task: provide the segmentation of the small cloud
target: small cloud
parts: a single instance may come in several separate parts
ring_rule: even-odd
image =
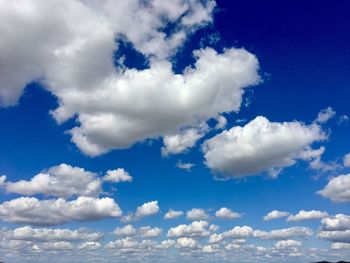
[[[317,123],[318,123],[322,124],[327,122],[336,115],[336,112],[330,107],[327,108],[322,110],[321,110],[318,115],[315,121]]]
[[[193,170],[192,169],[195,165],[196,164],[190,163],[184,163],[180,160],[178,160],[177,164],[176,162],[176,167],[177,167],[184,170],[189,171]]]

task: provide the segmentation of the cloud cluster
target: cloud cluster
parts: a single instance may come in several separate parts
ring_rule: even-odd
[[[216,4],[213,0],[183,0],[170,1],[114,0],[108,1],[50,0],[42,3],[34,0],[24,1],[15,2],[0,1],[0,17],[2,41],[0,48],[1,73],[0,78],[0,104],[4,106],[15,104],[27,83],[34,81],[40,81],[45,88],[58,98],[59,107],[51,113],[59,124],[71,118],[77,118],[77,126],[71,130],[72,140],[83,153],[92,156],[100,155],[114,149],[126,148],[145,139],[163,137],[165,146],[162,151],[164,155],[180,153],[193,146],[208,130],[205,122],[213,118],[218,120],[220,128],[224,126],[224,121],[220,114],[226,112],[237,112],[240,107],[245,87],[259,83],[258,64],[256,57],[243,49],[227,49],[220,53],[207,47],[194,52],[196,61],[193,67],[189,66],[181,73],[175,73],[172,69],[172,57],[184,42],[195,30],[212,22],[212,14]],[[116,70],[112,60],[113,52],[118,51],[118,45],[115,40],[129,42],[132,47],[145,56],[148,65],[145,69],[127,68],[122,62]],[[27,52],[28,44],[32,47],[31,52]],[[10,30],[17,27],[22,30]]]
[[[268,221],[280,218],[289,216],[290,213],[288,212],[283,211],[273,210],[263,217],[264,222],[265,221]]]
[[[321,219],[327,217],[328,217],[328,213],[323,211],[324,212],[320,211],[313,210],[309,211],[301,210],[296,214],[294,215],[290,215],[287,219],[287,221],[299,221],[315,219]]]
[[[307,125],[298,121],[288,122],[271,122],[264,117],[258,116],[243,127],[237,126],[223,132],[206,141],[203,147],[206,165],[215,172],[224,178],[228,178],[253,175],[258,175],[263,172],[267,172],[272,176],[276,176],[283,168],[294,165],[297,160],[312,160],[320,156],[323,152],[322,148],[314,150],[311,146],[315,142],[324,140],[328,137],[317,124],[313,124]]]
[[[324,197],[329,198],[334,202],[349,202],[350,200],[350,190],[349,192],[350,186],[350,174],[345,174],[347,175],[341,175],[331,178],[331,179],[328,183],[322,190],[318,191],[318,194],[322,195]]]
[[[3,202],[0,206],[0,219],[10,222],[37,225],[58,225],[73,221],[88,221],[99,220],[108,217],[119,217],[122,215],[122,211],[113,199],[107,197],[103,198],[83,197],[78,197],[77,199],[70,201],[60,198],[56,199],[40,200],[33,197],[21,197],[13,200]]]

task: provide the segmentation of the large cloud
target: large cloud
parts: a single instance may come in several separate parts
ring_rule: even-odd
[[[306,125],[298,121],[278,123],[279,122],[271,122],[264,117],[259,116],[242,127],[238,126],[224,131],[205,142],[203,149],[207,166],[225,178],[253,175],[257,175],[263,172],[269,172],[271,176],[276,176],[281,169],[293,165],[298,160],[311,160],[320,156],[323,152],[323,147],[316,151],[310,147],[312,143],[326,139],[326,135],[317,124]]]
[[[313,210],[309,211],[301,210],[296,214],[294,215],[290,215],[287,219],[287,221],[299,221],[315,219],[321,219],[327,217],[328,217],[328,213],[324,211],[319,211]]]
[[[13,200],[4,202],[5,203],[0,204],[0,219],[10,222],[19,223],[24,223],[36,225],[58,225],[73,221],[87,221],[98,220],[110,217],[119,217],[122,213],[119,207],[112,198],[105,198],[79,197],[75,200],[67,201],[61,198],[54,200],[55,199],[43,200],[39,200],[33,197],[22,197]]]
[[[100,194],[101,190],[101,183],[96,174],[85,170],[83,168],[75,167],[65,164],[60,164],[62,165],[55,166],[43,172],[36,175],[29,181],[21,180],[17,182],[10,182],[6,183],[6,189],[8,192],[17,193],[24,195],[30,195],[43,194],[48,196],[67,197],[83,195],[81,196],[96,196]]]
[[[321,196],[329,198],[334,202],[349,202],[350,200],[350,174],[346,174],[348,175],[340,175],[331,179],[325,187],[325,188],[319,191],[318,190],[318,194],[323,195]]]
[[[41,1],[29,0],[8,1],[0,0],[0,69],[0,103],[5,106],[15,104],[27,82],[37,80],[58,98],[59,107],[51,113],[59,123],[77,116],[78,125],[70,131],[73,141],[86,155],[95,156],[116,148],[126,148],[137,142],[150,138],[165,137],[165,145],[163,154],[172,154],[181,152],[192,146],[206,132],[201,127],[210,118],[222,119],[219,114],[223,112],[239,111],[245,87],[255,84],[259,81],[257,58],[243,49],[228,49],[220,54],[210,48],[194,51],[196,60],[194,67],[188,67],[181,75],[173,72],[170,58],[183,43],[188,35],[198,28],[212,22],[212,12],[216,3],[211,0],[169,0],[163,1],[121,0],[102,1],[56,0]],[[135,49],[145,55],[149,63],[149,67],[143,70],[129,69],[122,65],[115,70],[112,60],[113,52],[118,49],[114,38],[128,40]],[[32,49],[28,53],[28,45]]]

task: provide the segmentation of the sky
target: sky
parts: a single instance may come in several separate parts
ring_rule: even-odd
[[[324,260],[350,260],[350,109],[348,105],[350,94],[350,33],[349,20],[350,1],[281,1],[167,0],[18,0],[0,1],[0,262],[32,262],[162,262],[282,262],[291,263]]]

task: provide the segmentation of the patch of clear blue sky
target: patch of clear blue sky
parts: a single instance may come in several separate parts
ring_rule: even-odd
[[[336,204],[314,194],[326,184],[329,174],[325,173],[315,180],[316,172],[308,169],[306,164],[302,163],[287,169],[276,179],[269,179],[265,177],[251,177],[244,180],[215,181],[210,172],[203,163],[203,158],[199,146],[188,153],[163,159],[160,155],[161,141],[138,144],[127,150],[117,150],[99,157],[91,158],[84,156],[70,141],[70,137],[64,132],[72,127],[74,120],[58,126],[47,112],[57,106],[56,99],[34,83],[27,87],[18,105],[0,110],[0,173],[8,176],[9,180],[14,181],[31,177],[42,170],[63,162],[97,172],[102,172],[119,167],[126,168],[134,178],[133,183],[119,184],[113,195],[125,213],[146,201],[158,200],[163,214],[169,208],[185,210],[195,207],[212,208],[229,207],[236,211],[245,213],[244,218],[222,224],[223,228],[235,225],[249,225],[259,229],[270,229],[296,225],[307,225],[317,228],[317,222],[285,223],[283,219],[266,223],[261,220],[261,216],[274,209],[285,210],[294,213],[301,209],[312,209],[325,210],[331,213],[350,213],[350,207],[345,204]],[[314,120],[320,110],[330,106],[337,110],[337,117],[344,114],[350,115],[349,99],[350,95],[350,21],[349,17],[350,1],[229,1],[219,0],[213,26],[200,30],[192,36],[175,58],[174,70],[179,71],[193,62],[191,52],[200,46],[201,41],[208,41],[209,34],[219,34],[220,41],[211,45],[219,49],[226,47],[244,47],[258,57],[264,82],[249,92],[250,106],[242,108],[241,113],[229,115],[229,127],[233,126],[236,119],[244,119],[248,121],[261,114],[273,121],[286,121],[297,120],[309,123]],[[324,155],[325,160],[339,160],[345,153],[350,152],[349,124],[338,125],[335,118],[327,126],[332,130],[330,140],[325,143],[326,151]],[[111,230],[121,223],[114,219],[109,219],[98,222],[67,224],[73,227],[87,226],[100,229]],[[147,218],[136,224],[166,226],[175,225],[185,219],[166,222],[159,216]],[[123,45],[125,55],[131,65],[143,62],[143,58],[138,56],[128,45]],[[189,173],[174,167],[178,159],[196,164],[193,171]],[[8,200],[16,195],[0,194],[0,201]]]

